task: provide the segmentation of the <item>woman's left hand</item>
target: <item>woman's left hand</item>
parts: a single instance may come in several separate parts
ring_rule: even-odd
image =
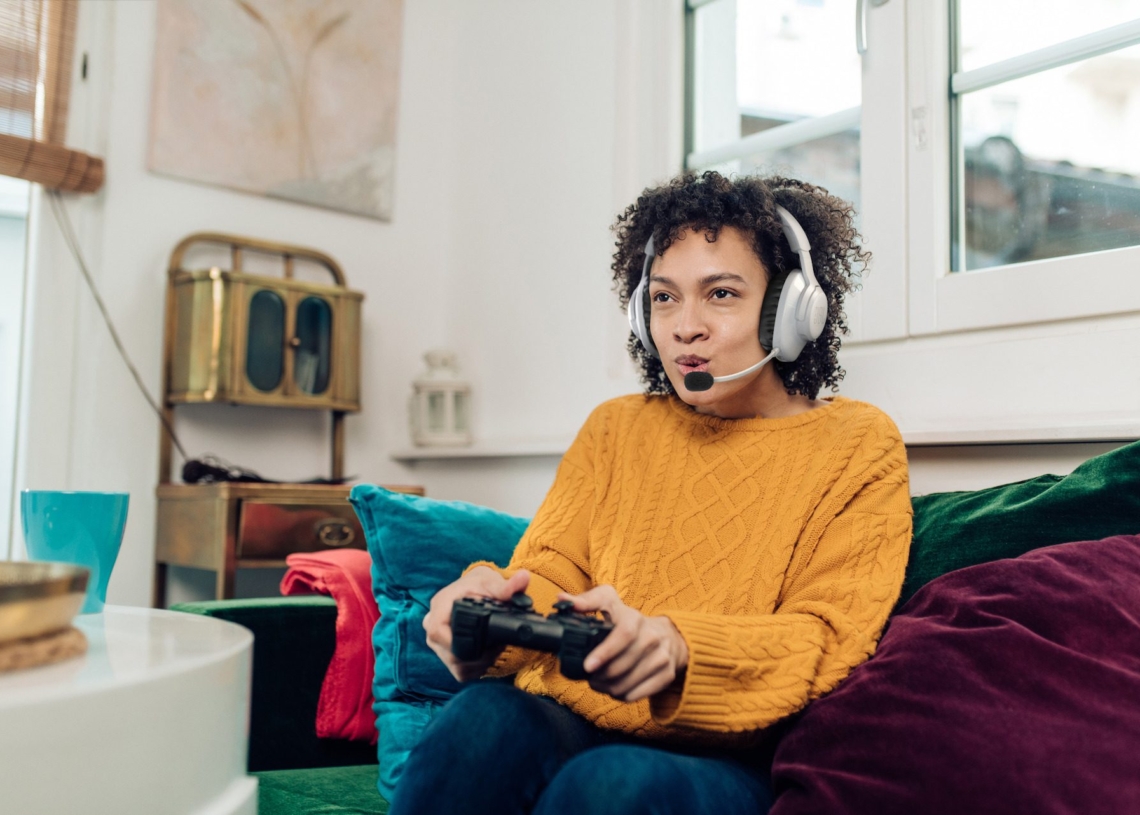
[[[632,702],[648,697],[665,689],[684,673],[689,659],[688,647],[679,631],[666,616],[648,617],[623,604],[613,586],[603,585],[576,596],[563,593],[557,599],[573,601],[575,610],[581,612],[602,611],[615,626],[602,642],[590,652],[584,663],[590,687],[621,701]]]

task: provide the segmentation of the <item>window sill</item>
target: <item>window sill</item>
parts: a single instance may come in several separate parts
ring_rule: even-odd
[[[900,430],[906,447],[972,446],[1098,442],[1131,442],[1140,439],[1140,418],[1123,420],[1075,425],[1051,425],[1006,427],[992,426],[960,427],[954,429]],[[481,459],[561,457],[569,447],[570,439],[539,439],[535,440],[507,440],[478,442],[468,447],[428,447],[404,449],[390,453],[390,459],[408,464],[424,461],[474,460]]]
[[[1051,425],[1008,427],[984,426],[942,430],[900,430],[906,447],[1067,443],[1094,442],[1129,442],[1140,439],[1140,419],[1076,425]]]
[[[571,440],[567,438],[551,439],[480,441],[466,447],[422,447],[399,450],[390,453],[390,458],[399,462],[413,464],[419,461],[442,460],[553,457],[560,458],[568,448]]]

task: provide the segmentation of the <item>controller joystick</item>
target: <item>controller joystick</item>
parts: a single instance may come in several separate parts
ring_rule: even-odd
[[[583,663],[586,657],[612,630],[612,624],[593,615],[574,612],[572,601],[560,601],[554,605],[555,611],[547,617],[534,612],[532,598],[519,591],[507,602],[486,598],[462,598],[454,602],[451,616],[452,634],[452,652],[463,661],[474,661],[493,648],[508,645],[516,645],[558,655],[561,671],[569,679],[585,679],[587,675]]]

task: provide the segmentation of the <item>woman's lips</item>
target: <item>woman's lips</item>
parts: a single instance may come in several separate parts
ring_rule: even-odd
[[[676,360],[678,366],[683,374],[686,374],[699,371],[703,372],[708,370],[708,361],[697,357],[683,357]]]

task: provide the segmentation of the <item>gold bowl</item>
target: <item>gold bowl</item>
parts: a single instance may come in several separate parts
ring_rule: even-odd
[[[0,562],[0,643],[38,636],[67,628],[83,603],[90,573],[88,568],[72,564],[47,562]]]

